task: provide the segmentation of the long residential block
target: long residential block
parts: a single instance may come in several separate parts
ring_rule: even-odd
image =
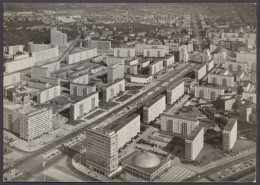
[[[60,96],[61,91],[60,86],[61,85],[55,85],[53,86],[52,86],[39,92],[39,94],[37,96],[37,102],[40,103],[44,103],[56,97]]]
[[[79,51],[74,52],[76,53],[71,54],[66,58],[67,64],[72,64],[85,60],[92,58],[96,56],[97,56],[97,48],[89,48],[91,49],[86,49],[82,51],[83,50]]]
[[[89,94],[93,92],[96,92],[96,86],[91,85],[87,85],[74,83],[70,83],[70,93],[71,95],[80,96],[86,97]]]
[[[166,100],[167,104],[171,105],[179,99],[184,93],[184,81],[180,81],[178,82],[175,84],[174,84],[167,89],[167,93]]]
[[[108,102],[110,100],[114,99],[120,92],[124,92],[125,90],[125,80],[123,79],[118,79],[116,80],[112,83],[111,83],[104,87],[102,87],[102,101]]]
[[[237,120],[232,118],[228,120],[228,122],[223,131],[223,149],[224,151],[228,151],[232,150],[233,147],[237,138]]]
[[[85,97],[83,97],[85,98],[74,103],[70,106],[70,118],[71,120],[75,120],[83,116],[88,113],[92,110],[93,110],[99,106],[98,93],[96,92],[92,92],[94,93],[91,93]]]
[[[143,107],[143,123],[148,124],[161,114],[166,110],[166,99],[165,95],[160,95],[153,99],[152,102],[147,105]]]

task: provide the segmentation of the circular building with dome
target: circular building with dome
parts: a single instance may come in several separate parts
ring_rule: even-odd
[[[150,152],[142,151],[134,151],[129,157],[123,161],[122,162],[125,172],[129,173],[143,180],[148,181],[153,181],[158,178],[166,171],[171,167],[171,161],[169,155],[168,157],[164,157]]]

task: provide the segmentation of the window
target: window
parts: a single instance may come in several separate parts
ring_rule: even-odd
[[[83,97],[86,97],[88,93],[87,90],[87,88],[84,88],[83,91]]]

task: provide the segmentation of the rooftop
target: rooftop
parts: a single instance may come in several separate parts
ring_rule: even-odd
[[[160,95],[158,96],[153,99],[152,100],[152,101],[147,103],[145,106],[145,107],[149,108],[150,107],[159,100],[164,97],[166,96],[164,95]]]
[[[200,126],[197,126],[187,137],[186,135],[186,139],[190,140],[194,140],[201,131],[203,129],[204,131],[204,127]]]
[[[233,118],[232,118],[230,119],[229,119],[223,131],[229,131],[230,132],[234,126],[235,124],[236,122],[237,124],[237,120]]]
[[[93,47],[94,48],[89,48],[79,47],[81,48],[76,48],[72,51],[70,55],[82,52],[87,51],[95,48]]]
[[[107,88],[115,84],[124,80],[123,78],[119,78],[121,79],[117,79],[113,82],[105,85],[103,88]]]
[[[124,116],[125,117],[121,117],[113,122],[109,124],[104,127],[103,128],[107,130],[112,130],[116,132],[118,131],[125,126],[134,119],[138,116],[139,116],[138,114],[134,114],[128,117]]]
[[[187,113],[181,112],[180,114],[176,115],[169,114],[167,113],[163,113],[162,116],[170,117],[178,119],[192,121],[197,122],[197,118],[193,115],[191,113]]]

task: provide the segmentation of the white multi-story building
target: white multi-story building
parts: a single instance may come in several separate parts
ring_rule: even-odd
[[[48,101],[56,97],[60,96],[61,91],[60,89],[60,85],[58,84],[59,85],[54,85],[47,88],[48,89],[43,89],[42,92],[41,90],[37,96],[37,102],[39,103],[43,103]]]
[[[135,48],[114,48],[114,57],[135,57]]]
[[[74,83],[81,84],[85,85],[89,83],[89,74],[87,73],[85,74],[81,74],[78,76],[74,76],[70,77],[70,82]]]
[[[16,72],[18,73],[7,74],[3,76],[3,80],[4,84],[3,83],[4,87],[6,87],[12,85],[13,85],[20,82],[21,78],[20,80],[20,72]]]
[[[55,119],[54,117],[52,108],[37,108],[29,106],[24,106],[26,107],[22,107],[12,110],[5,108],[4,109],[4,128],[11,131],[12,132],[17,134],[23,139],[27,141],[32,140],[38,138],[44,134],[45,134],[52,130]]]
[[[143,56],[146,57],[165,57],[165,49],[163,48],[146,48],[145,47]]]
[[[212,71],[212,72],[208,74],[208,83],[209,83],[217,85],[226,86],[234,87],[235,83],[234,80],[234,76],[229,74],[229,73],[228,69],[219,69],[217,68]]]
[[[183,45],[183,46],[178,47],[179,55],[179,61],[182,62],[187,62],[189,60],[189,56],[188,52],[187,45]]]
[[[172,66],[175,62],[175,58],[174,55],[166,55],[166,56],[163,60],[164,67]]]
[[[224,151],[228,151],[232,150],[233,147],[237,138],[237,120],[232,118],[228,120],[228,122],[225,127],[223,131],[223,149]]]
[[[60,32],[62,31],[57,31],[57,28],[52,28],[50,31],[51,38],[50,39],[52,45],[57,46],[66,46],[67,44],[67,34]]]
[[[162,49],[164,50],[163,53],[168,54],[169,54],[169,46],[167,45],[158,45],[146,44],[142,43],[144,44],[137,43],[136,45],[135,43],[135,50],[136,54],[143,55],[144,55],[144,49]]]
[[[32,42],[28,42],[27,44],[27,48],[28,52],[32,53],[30,52],[36,52],[49,49],[51,48],[51,45],[49,44],[35,44]]]
[[[185,138],[185,159],[188,161],[194,161],[202,149],[204,145],[204,127],[201,127],[199,126]]]
[[[110,100],[114,99],[120,92],[124,92],[125,90],[125,80],[123,79],[118,79],[116,80],[112,83],[111,83],[104,87],[102,87],[102,101],[108,102]]]
[[[245,53],[236,53],[236,61],[239,62],[246,62],[248,65],[248,70],[250,71],[254,71],[255,68],[254,68],[256,65],[256,53],[254,52],[245,52],[247,53],[243,52]]]
[[[70,83],[70,93],[71,95],[80,96],[86,97],[89,94],[93,92],[96,92],[96,86],[92,85],[87,85],[74,83]]]
[[[70,107],[70,118],[71,120],[75,120],[83,116],[93,110],[99,106],[98,93],[99,92],[94,92],[87,95],[87,96],[82,99],[78,101],[73,103]]]
[[[180,81],[178,82],[175,84],[174,84],[167,89],[167,93],[166,100],[167,104],[170,104],[171,105],[177,101],[175,100],[178,100],[184,93],[184,81]]]
[[[43,61],[47,60],[52,59],[59,56],[58,47],[54,47],[52,48],[51,48],[39,51],[33,52],[32,51],[32,56],[35,56],[35,62],[38,63],[42,61]]]
[[[245,62],[239,62],[227,61],[224,63],[224,67],[230,71],[240,72],[241,71],[247,72],[247,63]]]
[[[16,57],[14,60],[6,62],[5,65],[5,71],[8,73],[10,73],[22,70],[29,68],[33,66],[35,66],[35,56],[27,56],[26,58],[22,58],[24,57],[17,59]]]
[[[159,59],[149,64],[149,75],[154,75],[158,73],[163,70],[163,59]]]
[[[204,49],[203,53],[202,54],[202,62],[205,63],[209,61],[212,57],[210,53],[209,49]]]
[[[96,56],[97,56],[97,48],[89,48],[91,49],[86,49],[82,50],[84,49],[77,50],[73,53],[67,56],[66,60],[67,62],[67,64],[72,64],[85,60],[92,58]]]
[[[155,98],[150,103],[143,107],[143,123],[148,124],[161,114],[166,110],[166,99],[165,95],[160,95]]]
[[[14,46],[8,46],[7,49],[7,54],[10,55],[15,55],[19,50],[19,52],[23,52],[23,50],[24,46],[22,45],[18,45]]]
[[[216,100],[218,96],[223,95],[224,95],[225,88],[226,90],[227,88],[223,86],[201,85],[196,85],[195,88],[195,97],[204,99],[209,100]]]
[[[205,63],[206,64],[202,64],[199,68],[194,70],[195,74],[195,78],[197,82],[198,81],[202,79],[207,73],[207,64]]]
[[[162,114],[161,116],[161,120],[160,124],[161,126],[161,130],[175,133],[180,134],[185,136],[190,134],[198,125],[199,127],[199,122],[196,118],[189,116],[184,117],[179,115],[177,116],[166,114]]]

